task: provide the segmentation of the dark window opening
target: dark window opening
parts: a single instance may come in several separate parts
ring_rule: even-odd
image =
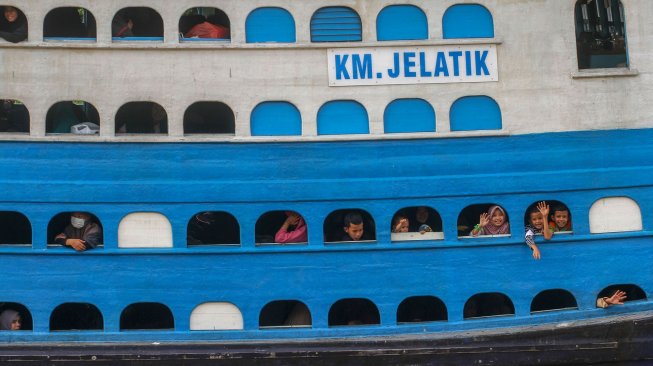
[[[531,215],[536,215],[536,213],[540,211],[536,208],[540,202],[544,202],[549,208],[549,213],[547,218],[545,218],[545,224],[549,226],[553,232],[572,232],[572,227],[571,212],[565,204],[556,200],[549,200],[547,201],[537,201],[528,206],[524,216],[524,225],[530,224]]]
[[[87,248],[90,249],[103,244],[103,234],[102,225],[99,219],[94,214],[86,212],[77,212],[85,221],[82,228],[73,228],[71,215],[75,212],[64,212],[56,215],[51,219],[48,225],[47,239],[49,244],[64,244],[65,239],[61,239],[61,234],[65,234],[66,238],[75,239],[82,239],[87,241]],[[60,239],[56,238],[60,235]]]
[[[48,111],[46,118],[46,133],[69,133],[85,135],[99,134],[99,113],[93,105],[84,101],[63,101],[54,104]]]
[[[181,17],[179,21],[179,32],[183,40],[202,39],[230,39],[230,21],[227,15],[220,9],[209,7],[195,7],[187,10]]]
[[[0,110],[0,132],[30,133],[30,119],[28,110],[23,103],[16,100],[6,99],[1,101],[2,103]]]
[[[624,11],[622,3],[618,0],[578,0],[575,9],[578,64],[579,69],[627,67],[628,63]]]
[[[135,303],[124,309],[120,318],[120,330],[163,330],[174,329],[174,321],[172,313],[168,307],[159,303]]]
[[[9,244],[30,245],[32,242],[32,233],[31,224],[27,218],[27,217],[20,213],[8,211],[0,211],[0,244]]]
[[[531,313],[560,310],[578,309],[577,301],[573,295],[569,291],[557,289],[543,291],[536,295],[531,304]]]
[[[446,321],[448,317],[447,309],[442,300],[432,296],[417,296],[413,297],[410,297],[401,302],[397,311],[397,323],[414,323],[440,321]]]
[[[54,37],[69,38],[88,38],[92,39],[96,38],[96,22],[93,14],[86,9],[74,7],[62,7],[51,10],[46,16],[44,22],[43,36],[46,38]]]
[[[458,218],[457,227],[459,237],[498,235],[510,235],[510,227],[508,213],[504,208],[495,204],[475,204],[467,207],[461,212]],[[481,226],[481,214],[489,221],[485,226]],[[477,230],[474,229],[479,225]]]
[[[380,314],[375,304],[368,299],[358,298],[352,298],[348,299],[342,299],[333,304],[329,310],[328,321],[329,326],[345,326],[368,325],[375,325],[380,324]]]
[[[27,39],[28,31],[28,25],[27,18],[21,10],[13,6],[5,5],[1,7],[2,14],[0,14],[0,38],[12,43],[16,43],[24,41]]]
[[[209,245],[213,244],[230,245],[236,245],[240,244],[240,229],[239,224],[235,217],[227,212],[213,211],[208,211],[195,214],[189,221],[187,228],[187,243],[189,246],[194,245]]]
[[[266,244],[275,243],[279,244],[294,243],[307,243],[308,237],[307,226],[303,218],[299,213],[292,211],[272,211],[264,214],[258,219],[255,228],[255,236],[257,244]]]
[[[464,307],[464,319],[473,318],[507,315],[514,315],[515,312],[513,303],[507,296],[501,293],[483,293],[472,296],[467,302]]]
[[[197,102],[188,107],[184,114],[184,134],[235,134],[235,118],[232,109],[224,103],[216,102]]]
[[[310,311],[304,303],[294,300],[286,300],[284,301],[274,301],[267,304],[261,311],[259,318],[259,326],[262,327],[311,327],[312,321]]]
[[[163,38],[163,21],[160,15],[153,9],[146,7],[130,7],[119,10],[114,17],[112,23],[112,33],[113,37],[121,38],[132,37]]]
[[[8,318],[13,315],[17,312],[20,318],[21,324],[20,330],[27,331],[33,330],[33,322],[31,314],[27,308],[27,307],[21,304],[13,302],[0,302],[0,317],[4,316]],[[4,325],[0,326],[0,328],[5,328],[9,327],[9,323]],[[10,329],[0,329],[1,330],[12,330]]]
[[[52,313],[50,319],[50,331],[81,330],[103,330],[103,317],[98,308],[94,305],[86,303],[65,303],[56,307]]]
[[[396,212],[392,220],[390,229],[393,234],[409,235],[404,237],[397,237],[393,236],[393,240],[437,239],[441,239],[442,227],[442,220],[438,212],[432,208],[425,206],[417,206],[413,207],[406,207]],[[435,233],[440,233],[440,235],[435,235]]]
[[[624,291],[626,293],[626,297],[625,302],[632,301],[643,300],[647,299],[646,293],[639,286],[632,284],[619,284],[617,285],[612,285],[605,288],[598,294],[597,298],[610,297],[618,290]]]
[[[341,209],[335,211],[328,215],[324,222],[324,234],[325,242],[341,242],[364,241],[372,241],[376,240],[375,225],[374,221],[371,215],[364,210],[356,209]]]
[[[121,107],[116,114],[115,121],[115,134],[167,134],[168,130],[168,121],[166,111],[159,104],[151,102],[128,102]]]

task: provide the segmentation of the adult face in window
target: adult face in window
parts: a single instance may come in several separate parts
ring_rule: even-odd
[[[11,6],[5,6],[4,11],[4,16],[7,21],[11,23],[15,22],[18,18],[18,13],[17,9]]]

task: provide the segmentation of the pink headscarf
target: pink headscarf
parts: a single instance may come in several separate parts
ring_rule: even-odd
[[[289,217],[294,214],[298,215],[299,219],[297,224],[292,231],[288,231],[281,229],[276,233],[275,238],[275,243],[302,243],[308,241],[307,236],[307,227],[304,221],[302,216],[296,213],[291,211],[286,211],[286,215]]]
[[[483,229],[482,235],[491,235],[510,234],[510,230],[509,225],[505,211],[498,205],[493,205],[488,210],[488,217],[490,221]],[[502,212],[504,216],[504,222],[499,226],[495,226],[492,222],[492,216],[497,209]]]

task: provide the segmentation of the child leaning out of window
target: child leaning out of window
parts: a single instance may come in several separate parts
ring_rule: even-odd
[[[549,213],[549,207],[545,201],[541,201],[535,206],[530,209],[528,213],[528,224],[525,225],[525,242],[533,251],[532,255],[534,259],[539,260],[540,258],[540,252],[536,244],[534,238],[535,234],[542,234],[547,241],[552,237],[552,232],[547,222],[546,223]]]

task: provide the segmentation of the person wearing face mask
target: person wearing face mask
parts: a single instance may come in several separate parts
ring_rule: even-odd
[[[0,16],[0,37],[10,42],[15,43],[24,41],[27,37],[27,19],[23,13],[14,7],[10,6],[3,6],[3,16]]]
[[[55,238],[56,243],[73,248],[77,251],[82,251],[94,248],[101,244],[102,236],[102,228],[96,223],[91,221],[91,217],[89,214],[81,212],[75,212],[71,214],[71,220],[70,225],[67,226],[62,233],[58,234]]]

